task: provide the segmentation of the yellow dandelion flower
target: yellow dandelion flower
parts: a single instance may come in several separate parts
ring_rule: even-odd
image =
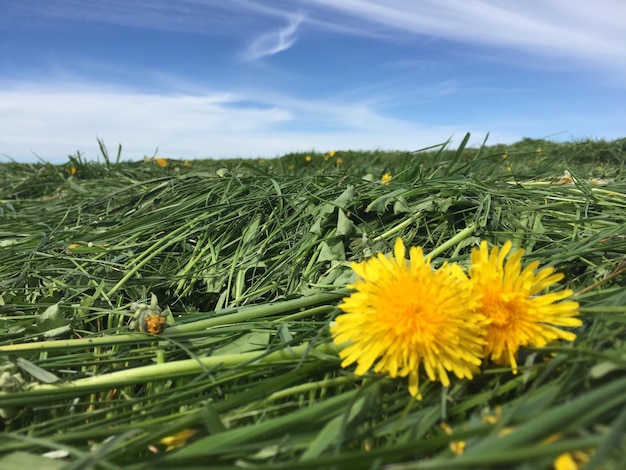
[[[441,429],[445,432],[446,435],[452,435],[453,433],[452,427],[445,422],[440,423],[440,425]]]
[[[552,434],[545,438],[541,441],[541,444],[548,444],[552,443],[557,442],[563,438],[563,435],[560,433],[554,433],[556,434]]]
[[[77,171],[76,167],[73,165],[71,165],[68,171],[71,176],[76,175]]]
[[[461,455],[464,453],[466,446],[466,441],[452,441],[454,442],[450,442],[449,446],[452,452],[456,455]]]
[[[387,185],[389,185],[392,178],[392,174],[389,172],[387,172],[383,174],[381,178],[380,184]]]
[[[308,163],[310,163],[312,160],[311,156],[309,155],[308,154],[305,158],[305,161]]]
[[[335,156],[336,152],[335,150],[331,150],[329,153],[329,157],[331,157],[331,158]]]
[[[339,165],[343,164],[344,160],[340,157],[339,156],[336,160],[336,163],[339,167]]]
[[[567,185],[574,184],[574,179],[571,174],[568,170],[565,170],[563,176],[555,183],[558,184]]]
[[[502,410],[500,406],[498,405],[497,404],[494,410],[494,414],[486,414],[481,417],[481,421],[484,423],[489,424],[494,424],[499,423],[502,417]]]
[[[553,466],[554,470],[578,470],[584,467],[590,458],[588,454],[584,452],[580,451],[575,451],[572,453],[564,453],[558,456],[554,461]]]
[[[484,346],[483,334],[486,320],[481,314],[470,314],[480,303],[472,288],[472,284],[457,264],[445,264],[435,271],[431,266],[430,257],[424,257],[421,247],[411,247],[409,262],[405,260],[405,246],[399,237],[395,243],[394,256],[380,254],[360,263],[353,263],[352,268],[359,277],[351,287],[356,291],[344,299],[340,307],[344,314],[338,316],[331,330],[335,344],[346,346],[339,352],[343,368],[357,362],[356,375],[364,375],[373,367],[375,373],[385,373],[392,378],[409,376],[409,393],[420,400],[418,373],[421,365],[431,381],[440,381],[446,388],[451,384],[447,372],[453,372],[457,377],[471,379],[477,371]]]
[[[186,167],[191,167],[192,165],[192,164],[189,160],[185,160],[183,163],[183,166]]]
[[[462,455],[466,447],[466,441],[453,441],[449,443],[450,450],[456,455]],[[453,431],[451,427],[446,423],[442,422],[440,426],[444,432],[448,435],[452,435]]]
[[[161,440],[158,442],[166,447],[166,451],[170,451],[177,448],[184,446],[191,437],[198,433],[198,429],[185,429],[174,434],[161,439]]]
[[[490,252],[486,241],[482,241],[479,249],[472,249],[469,276],[474,285],[476,295],[482,300],[478,312],[486,316],[489,321],[486,331],[486,340],[485,357],[490,356],[496,364],[511,366],[517,372],[516,354],[521,346],[542,347],[557,339],[572,341],[577,337],[574,333],[561,330],[556,326],[569,327],[581,326],[582,322],[577,317],[579,304],[574,301],[558,302],[572,295],[571,289],[540,295],[540,292],[564,278],[563,273],[554,273],[554,268],[548,267],[537,271],[540,262],[534,261],[522,269],[521,260],[524,250],[520,249],[509,255],[513,243],[507,241],[501,249],[494,247]]]
[[[164,168],[168,166],[169,165],[168,160],[162,157],[156,157],[154,160],[157,165],[162,168]]]
[[[553,467],[556,470],[578,470],[579,468],[575,461],[570,453],[565,453],[558,456],[554,462]]]

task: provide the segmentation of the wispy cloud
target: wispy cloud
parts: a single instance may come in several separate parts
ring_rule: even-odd
[[[391,2],[384,0],[308,0],[307,4],[315,14],[316,19],[323,18],[336,24],[346,23],[351,29],[355,18],[366,22],[374,33],[384,32],[390,37],[399,34],[409,34],[422,35],[503,49],[522,51],[553,59],[576,60],[603,65],[622,74],[626,73],[626,24],[620,19],[626,17],[626,3],[620,0],[599,0],[593,3],[582,0],[555,0],[548,2],[541,0],[528,0],[521,2],[514,0],[452,0],[445,2],[426,0],[415,2]],[[582,64],[577,62],[571,68],[579,68]]]
[[[300,24],[304,21],[305,17],[302,13],[297,13],[290,18],[288,25],[277,30],[264,33],[251,42],[243,56],[247,60],[255,60],[264,57],[274,55],[288,49],[293,46],[297,38],[296,33]]]
[[[293,16],[293,7],[287,7],[280,2],[259,2],[252,0],[108,0],[106,2],[87,2],[83,0],[32,0],[21,2],[9,0],[10,4],[0,17],[0,26],[11,26],[15,20],[28,22],[39,29],[63,27],[57,20],[100,23],[150,29],[210,35],[226,35],[237,36],[248,31],[257,31],[268,24],[268,20],[287,19]]]
[[[261,10],[253,7],[245,0],[232,0],[225,2],[218,0],[107,0],[107,2],[89,2],[82,0],[32,0],[28,2],[8,1],[13,4],[3,10],[3,14],[0,18],[0,26],[12,27],[15,22],[27,23],[29,27],[35,27],[40,30],[62,28],[66,26],[60,19],[85,23],[89,22],[166,31],[183,31],[187,33],[214,35],[236,35],[247,29],[259,27],[266,17],[280,15],[280,11],[276,12],[271,9]]]
[[[287,25],[265,33],[251,40],[245,56],[252,59],[274,54],[293,46],[299,27],[305,19],[303,13],[293,14],[294,8],[306,8],[306,22],[309,27],[350,35],[365,35],[395,39],[399,36],[413,35],[447,39],[466,44],[478,44],[504,50],[516,50],[555,60],[583,62],[600,65],[626,75],[626,22],[626,2],[619,0],[554,0],[547,2],[539,0],[450,0],[443,2],[432,0],[413,1],[363,0],[294,0],[290,2],[271,0],[262,3],[249,0],[233,0],[226,2],[215,0],[111,0],[103,4],[78,0],[33,0],[29,2],[14,2],[0,20],[9,26],[16,16],[44,28],[59,18],[81,21],[90,21],[138,27],[209,34],[226,34],[247,40],[252,32],[265,30],[270,22],[287,21]],[[571,67],[581,67],[580,62]]]

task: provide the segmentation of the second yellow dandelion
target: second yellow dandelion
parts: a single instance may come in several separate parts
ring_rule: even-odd
[[[497,364],[511,366],[516,373],[517,367],[516,357],[519,349],[524,346],[543,347],[555,340],[562,339],[572,342],[577,335],[557,327],[579,327],[582,323],[577,317],[579,304],[574,301],[562,301],[573,294],[569,289],[544,294],[540,293],[563,278],[563,273],[554,273],[554,268],[548,267],[537,270],[539,262],[535,261],[523,268],[521,262],[524,250],[520,249],[511,253],[512,244],[509,240],[501,248],[493,247],[490,252],[486,241],[482,241],[479,249],[472,250],[469,276],[474,286],[475,296],[481,299],[478,312],[490,320],[486,330],[485,356],[489,356]]]

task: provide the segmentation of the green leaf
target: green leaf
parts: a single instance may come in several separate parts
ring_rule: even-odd
[[[406,213],[408,213],[412,212],[412,208],[409,205],[407,201],[403,196],[399,196],[395,202],[393,208],[394,215],[395,214]]]
[[[65,336],[69,336],[73,330],[72,329],[71,325],[66,325],[47,330],[43,333],[44,338],[48,339],[52,339],[59,338]]]
[[[342,209],[346,209],[353,199],[354,195],[354,185],[349,185],[344,191],[341,195],[334,200],[334,206],[338,207]]]
[[[367,206],[366,212],[370,212],[374,211],[378,213],[384,213],[392,199],[396,197],[407,192],[407,189],[401,188],[390,192],[378,197]]]
[[[263,331],[256,331],[245,334],[233,341],[228,343],[224,346],[213,351],[212,355],[218,355],[235,354],[265,349],[268,346],[270,338],[270,333]]]
[[[267,419],[252,426],[244,426],[229,430],[203,438],[165,456],[164,462],[170,463],[187,460],[196,460],[200,457],[205,458],[212,455],[219,455],[224,447],[256,442],[267,439],[273,436],[287,436],[306,428],[313,429],[318,426],[320,422],[324,422],[340,413],[343,417],[343,409],[354,397],[356,390],[333,396],[312,405],[282,416]]]
[[[597,379],[601,378],[610,373],[619,370],[624,369],[624,367],[614,362],[605,361],[600,363],[599,363],[592,367],[589,372],[589,376],[593,379]]]
[[[321,242],[321,247],[320,254],[318,258],[319,261],[345,261],[346,258],[344,244],[342,238],[335,238],[333,239],[329,239],[327,243],[326,241]]]
[[[350,235],[356,231],[356,228],[353,222],[348,218],[343,210],[339,209],[338,212],[337,225],[337,229],[336,234],[342,236],[346,236]]]
[[[343,414],[332,419],[324,426],[313,441],[308,447],[301,457],[301,461],[308,460],[317,457],[323,453],[327,447],[334,443],[338,442],[340,437],[345,433],[345,429],[361,411],[365,402],[365,397],[360,397],[349,410],[348,415]]]
[[[354,283],[356,278],[356,275],[352,269],[346,269],[333,281],[333,285],[339,286],[343,286]]]
[[[67,462],[63,460],[56,460],[27,452],[20,451],[16,451],[0,457],[0,470],[12,470],[26,468],[33,469],[60,470],[67,467]]]
[[[8,360],[16,365],[21,369],[29,374],[34,378],[40,382],[45,383],[54,383],[60,381],[61,379],[55,375],[43,369],[29,361],[19,356],[9,355]]]
[[[316,219],[309,230],[313,233],[317,234],[321,236],[323,234],[322,228],[333,224],[334,217],[333,216],[336,210],[341,209],[346,209],[348,205],[352,202],[354,195],[354,186],[349,185],[346,190],[332,202],[324,203],[318,210]]]
[[[58,303],[50,306],[42,313],[38,316],[37,321],[36,330],[40,332],[44,332],[58,328],[63,327],[69,324],[69,322],[63,315],[61,311]]]

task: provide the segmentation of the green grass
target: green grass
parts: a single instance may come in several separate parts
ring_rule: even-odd
[[[110,157],[102,143],[102,161],[91,163],[78,154],[62,165],[0,163],[0,398],[0,468],[29,465],[35,468],[368,468],[403,469],[550,468],[558,454],[581,450],[591,457],[587,468],[619,469],[626,458],[626,188],[624,140],[557,143],[525,139],[512,145],[450,148],[447,143],[416,152],[373,152],[299,153],[268,160],[170,160],[165,168],[150,159],[131,163]],[[584,323],[575,342],[522,351],[520,375],[488,364],[474,381],[453,380],[450,390],[422,379],[423,402],[409,397],[406,381],[372,375],[362,378],[341,367],[328,328],[353,276],[350,263],[390,249],[397,236],[433,255],[435,265],[450,260],[466,265],[471,248],[484,239],[499,245],[510,239],[526,250],[525,261],[537,260],[566,274],[564,284],[575,291]],[[152,293],[168,314],[168,326],[160,336],[137,332],[131,327],[133,302],[150,303]],[[159,440],[189,428],[197,432],[182,446],[168,451]],[[453,455],[450,442],[466,441],[465,453]],[[52,460],[40,454],[59,449],[65,458]],[[444,421],[454,430],[451,436],[441,428]],[[384,173],[393,175],[386,185],[380,182]],[[574,177],[568,185],[563,177],[567,170]]]

